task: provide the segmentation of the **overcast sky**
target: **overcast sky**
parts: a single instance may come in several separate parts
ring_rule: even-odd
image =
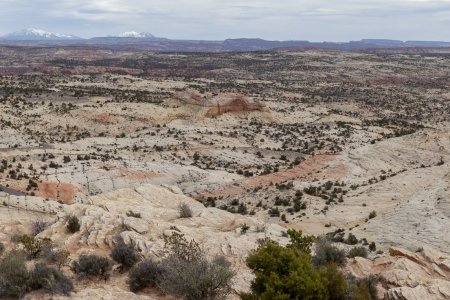
[[[366,38],[385,38],[407,40],[443,40],[450,41],[450,0],[239,0],[57,0],[0,0],[0,35],[21,29],[31,27],[64,34],[73,34],[83,37],[112,35],[127,31],[149,32],[161,37],[184,39],[220,39],[244,37],[256,37],[277,40],[345,41]]]

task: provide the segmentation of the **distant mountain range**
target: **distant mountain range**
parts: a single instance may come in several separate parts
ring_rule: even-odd
[[[124,32],[118,35],[120,36],[117,37],[137,38],[147,38],[151,39],[156,38],[153,34],[147,32],[143,32],[139,33],[134,31],[130,31],[128,32]]]
[[[19,41],[32,41],[53,40],[76,40],[82,38],[72,35],[67,35],[49,32],[40,29],[30,28],[26,28],[28,29],[23,29],[19,31],[13,32],[0,38],[4,40]]]
[[[53,33],[38,29],[25,29],[12,33],[8,34],[0,38],[0,45],[29,46],[92,46],[109,49],[120,50],[134,50],[168,52],[220,52],[243,51],[265,51],[277,49],[304,49],[313,48],[346,51],[369,49],[410,48],[450,48],[450,42],[436,41],[406,41],[382,39],[363,39],[359,41],[339,42],[320,42],[298,41],[270,41],[262,39],[240,38],[242,39],[229,39],[222,41],[190,40],[174,40],[157,37],[150,33],[130,31],[121,33],[116,36],[96,37],[88,39],[84,39],[73,35],[68,35]]]

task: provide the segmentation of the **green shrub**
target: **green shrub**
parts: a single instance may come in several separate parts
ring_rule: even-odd
[[[366,248],[361,246],[357,247],[352,248],[349,252],[348,251],[347,257],[352,258],[356,257],[360,257],[367,258],[368,256],[368,252]]]
[[[358,242],[358,240],[354,234],[350,233],[349,234],[345,242],[346,243],[350,245],[356,245]]]
[[[320,270],[322,277],[326,279],[326,284],[329,295],[329,299],[344,299],[347,291],[348,285],[345,277],[339,270],[335,264],[331,263],[326,266],[321,268]]]
[[[0,298],[6,297],[10,297],[21,298],[26,292],[28,288],[28,284],[29,274],[26,268],[25,261],[26,263],[26,255],[22,252],[11,252],[5,256],[0,263]]]
[[[72,268],[75,273],[82,277],[90,276],[103,277],[104,279],[108,279],[110,274],[109,274],[112,268],[112,265],[110,260],[104,257],[99,256],[95,255],[81,255],[78,260],[73,262]]]
[[[42,263],[37,263],[34,267],[30,273],[28,286],[32,290],[42,289],[53,294],[62,294],[69,295],[73,289],[73,285],[70,279],[67,277],[60,271],[56,269],[48,267],[48,266]]]
[[[129,275],[129,286],[131,291],[136,292],[142,289],[147,287],[151,287],[155,286],[158,276],[160,272],[159,266],[151,260],[145,260],[137,265],[132,269],[130,270]]]
[[[287,233],[290,238],[290,244],[288,244],[288,247],[295,248],[298,250],[307,254],[311,254],[311,246],[312,246],[315,239],[313,236],[303,236],[303,234],[301,230],[297,231],[293,229],[288,229]]]
[[[280,245],[272,241],[266,241],[258,247],[258,249],[251,253],[247,259],[247,265],[252,269],[256,276],[251,286],[254,296],[258,299],[264,300],[267,299],[328,299],[327,281],[311,263],[310,255],[292,247],[288,248]],[[245,295],[245,299],[252,299],[249,295]]]
[[[345,251],[340,249],[333,245],[331,243],[326,237],[322,237],[317,240],[315,246],[315,253],[313,257],[313,261],[315,265],[326,265],[330,263],[333,263],[339,266],[345,265],[346,259]]]
[[[139,257],[134,247],[127,245],[121,237],[117,237],[119,238],[116,238],[115,243],[112,249],[111,256],[114,261],[121,264],[122,268],[128,269],[135,265],[136,263],[139,259]]]
[[[20,242],[23,246],[30,259],[34,259],[38,257],[42,250],[44,242],[41,240],[35,237],[26,235],[24,235],[20,238]]]
[[[66,228],[68,232],[73,234],[74,233],[79,231],[81,226],[79,221],[78,217],[72,215],[68,217]]]

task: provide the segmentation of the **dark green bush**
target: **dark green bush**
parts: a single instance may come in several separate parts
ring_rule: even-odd
[[[112,249],[111,256],[114,261],[121,264],[122,267],[126,269],[130,268],[136,264],[136,263],[139,259],[139,257],[134,247],[127,245],[121,237],[117,237],[115,241],[115,244]]]
[[[290,248],[284,247],[272,241],[266,241],[257,248],[257,250],[251,253],[247,259],[247,264],[254,272],[256,277],[251,286],[254,298],[263,300],[276,299],[328,299],[327,282],[320,273],[311,263],[310,256],[306,253],[299,250],[293,247]],[[252,299],[249,295],[245,295],[245,299]]]
[[[130,270],[129,275],[129,286],[131,291],[136,292],[142,289],[147,287],[151,287],[155,286],[158,276],[160,272],[159,266],[151,260],[145,260],[137,265],[132,269]]]
[[[32,290],[42,289],[53,294],[62,294],[69,295],[73,289],[73,285],[70,279],[64,275],[61,271],[50,267],[42,263],[37,263],[31,271],[29,277],[29,288]]]
[[[78,217],[72,215],[71,217],[70,215],[67,221],[67,225],[66,228],[69,233],[74,233],[79,231],[81,226],[79,221]]]
[[[354,234],[350,233],[349,234],[345,242],[346,243],[350,245],[356,245],[358,242],[358,240]]]
[[[77,261],[74,261],[72,267],[73,271],[81,277],[92,276],[101,277],[108,280],[112,266],[111,261],[107,258],[95,255],[81,255]]]
[[[331,263],[326,266],[321,268],[320,271],[322,277],[326,279],[326,284],[329,295],[328,294],[328,299],[335,300],[344,299],[347,291],[348,285],[345,277],[339,270],[335,264]]]

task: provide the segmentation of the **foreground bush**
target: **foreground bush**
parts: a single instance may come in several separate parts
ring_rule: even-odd
[[[32,290],[42,289],[53,294],[62,294],[69,295],[73,289],[73,285],[69,278],[68,278],[60,271],[56,269],[48,267],[47,265],[40,263],[36,264],[30,273],[29,277],[29,288]]]
[[[372,278],[363,279],[347,278],[343,275],[334,261],[345,263],[344,252],[331,245],[329,241],[323,238],[318,239],[316,243],[316,255],[315,260],[321,263],[316,265],[312,264],[313,259],[310,254],[311,237],[303,236],[301,231],[291,231],[290,235],[291,241],[287,246],[282,246],[272,240],[266,240],[247,257],[247,266],[254,271],[255,278],[251,285],[252,294],[241,294],[242,300],[259,300],[310,299],[319,300],[323,299],[338,300],[369,300],[376,299],[376,280]]]
[[[73,283],[60,271],[49,267],[42,263],[36,264],[29,272],[26,267],[26,254],[22,252],[9,252],[0,263],[0,298],[20,298],[28,292],[35,290],[42,290],[53,294],[62,293],[68,296],[73,289]]]
[[[130,270],[129,277],[129,286],[131,291],[136,292],[143,289],[147,287],[155,287],[156,283],[160,270],[157,264],[150,260],[147,260],[140,263],[132,269]]]
[[[327,282],[321,275],[319,271],[315,269],[308,254],[292,247],[284,247],[273,241],[266,241],[258,247],[259,248],[248,256],[247,260],[247,264],[254,272],[256,277],[251,286],[255,299],[328,299]],[[243,298],[249,299],[253,298],[248,295]]]
[[[317,239],[315,246],[315,253],[313,259],[314,264],[319,266],[324,265],[328,265],[329,263],[333,263],[339,266],[345,265],[346,259],[346,255],[345,251],[340,249],[333,245],[330,240],[329,241],[326,237],[322,237]]]
[[[115,244],[112,249],[111,256],[114,261],[120,264],[121,264],[122,268],[126,269],[130,268],[135,265],[138,261],[139,257],[134,247],[127,245],[121,237],[117,237],[119,238],[116,238]]]
[[[235,274],[231,268],[231,264],[223,257],[218,257],[211,261],[208,261],[197,243],[193,241],[189,242],[181,235],[176,233],[166,239],[166,245],[169,249],[169,255],[161,262],[160,267],[161,274],[157,280],[158,287],[165,293],[175,295],[189,300],[206,299],[224,299],[231,291],[231,280]]]
[[[28,284],[29,274],[26,268],[25,261],[26,263],[26,255],[21,252],[12,252],[7,254],[0,263],[0,297],[11,297],[20,298],[27,292],[28,288]]]
[[[101,277],[108,280],[112,266],[111,261],[107,258],[95,255],[81,255],[78,260],[73,262],[73,266],[72,267],[73,271],[81,277]]]
[[[348,279],[349,286],[346,295],[346,299],[353,299],[357,300],[362,299],[377,299],[377,291],[376,286],[379,280],[375,276],[371,276],[364,278],[356,278],[351,275]]]

